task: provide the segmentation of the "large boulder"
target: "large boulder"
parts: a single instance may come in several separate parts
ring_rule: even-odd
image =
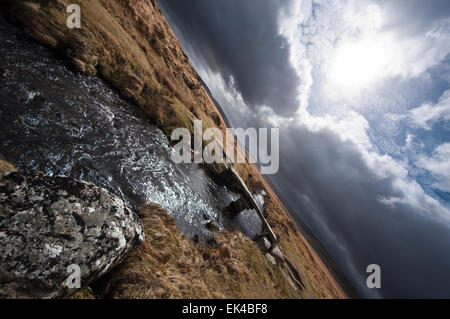
[[[249,206],[247,202],[241,196],[240,198],[230,203],[224,210],[224,214],[225,214],[229,217],[233,217],[240,213],[241,212],[247,209],[249,209]]]
[[[15,172],[7,174],[0,181],[0,298],[58,298],[68,296],[75,291],[78,282],[76,276],[79,268],[81,287],[87,286],[91,281],[95,280],[122,261],[129,251],[144,241],[143,225],[137,215],[128,208],[121,199],[104,189],[83,181],[74,180],[65,176],[50,177],[40,173],[25,173]]]

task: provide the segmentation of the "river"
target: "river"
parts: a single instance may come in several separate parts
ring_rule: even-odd
[[[99,78],[80,75],[70,71],[65,62],[30,39],[0,15],[0,53],[2,57],[0,64],[0,153],[19,169],[40,170],[49,175],[64,175],[88,181],[105,188],[119,196],[137,211],[143,203],[150,202],[160,204],[175,218],[178,228],[188,236],[210,237],[212,233],[206,228],[207,222],[214,220],[221,227],[235,228],[236,223],[243,222],[245,232],[252,237],[258,233],[258,222],[247,211],[233,221],[227,220],[221,212],[232,201],[240,196],[211,180],[198,164],[174,164],[167,138],[156,126],[151,125],[142,112],[135,106],[122,99],[115,91]]]

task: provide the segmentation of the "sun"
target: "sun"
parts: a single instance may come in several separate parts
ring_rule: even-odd
[[[395,50],[396,42],[394,35],[390,32],[382,29],[384,21],[381,8],[377,5],[371,4],[359,14],[349,14],[346,19],[349,27],[347,31],[340,35],[340,39],[334,47],[329,53],[326,65],[326,77],[333,90],[338,93],[358,93],[363,89],[369,87],[377,81],[389,74],[390,70],[395,68],[395,60],[399,58]]]
[[[347,41],[339,45],[334,51],[328,72],[328,78],[332,85],[336,88],[348,91],[358,91],[366,87],[384,75],[389,63],[391,55],[390,50],[391,47],[387,40],[376,37],[362,39],[355,41]]]

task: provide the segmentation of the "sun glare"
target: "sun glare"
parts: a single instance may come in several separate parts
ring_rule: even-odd
[[[357,36],[350,36],[342,38],[332,52],[327,64],[326,73],[329,84],[333,91],[347,94],[357,93],[375,82],[388,73],[388,71],[392,66],[393,60],[398,57],[395,53],[394,47],[395,43],[391,34],[382,31],[383,19],[381,10],[378,5],[372,4],[359,14],[349,14],[346,20],[348,24],[352,26],[354,31],[357,30]]]
[[[331,60],[330,68],[328,73],[329,79],[333,85],[342,89],[351,90],[359,90],[367,86],[382,76],[388,64],[390,55],[389,50],[390,47],[386,41],[380,41],[380,39],[367,39],[354,42],[347,42],[339,46],[336,50],[334,55]]]

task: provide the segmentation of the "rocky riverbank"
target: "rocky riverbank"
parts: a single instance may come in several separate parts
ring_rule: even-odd
[[[82,29],[68,30],[65,25],[67,1],[20,1],[3,2],[6,15],[36,40],[64,57],[76,73],[69,71],[65,63],[29,39],[3,20],[0,28],[2,57],[1,74],[2,88],[0,128],[1,140],[0,153],[20,170],[44,171],[43,180],[52,180],[62,173],[78,183],[94,186],[122,201],[124,206],[140,216],[146,235],[145,243],[132,251],[139,241],[126,238],[125,250],[119,257],[100,252],[97,257],[106,256],[108,267],[99,265],[82,285],[91,287],[89,294],[77,293],[77,297],[106,297],[165,298],[174,297],[201,298],[218,297],[257,298],[344,297],[343,293],[297,229],[255,167],[247,164],[232,167],[241,180],[238,186],[230,184],[228,177],[216,178],[229,168],[215,167],[209,175],[199,165],[175,165],[170,159],[171,150],[166,136],[175,127],[192,128],[193,119],[202,119],[205,127],[225,128],[224,121],[154,1],[80,1],[83,17]],[[260,246],[241,233],[232,231],[240,228],[226,215],[231,203],[239,203],[239,198],[245,198],[242,208],[255,210],[264,225],[262,234],[254,235]],[[34,228],[38,249],[45,249],[47,243],[51,252],[61,251],[45,241],[50,240]],[[42,267],[28,269],[27,274],[47,275],[50,257],[43,255]],[[11,191],[6,190],[1,210],[9,218],[17,218],[14,214],[6,214],[12,203]],[[262,191],[266,193],[263,210],[259,209],[251,195]],[[68,296],[67,291],[47,292],[37,297]],[[63,255],[61,247],[62,265],[66,266],[73,254]],[[46,189],[51,198],[57,195],[60,188]],[[16,246],[7,256],[7,260],[15,261]],[[89,213],[92,202],[79,202]],[[118,94],[102,81],[92,75],[98,75],[116,90]],[[7,182],[11,176],[27,176],[15,173],[5,176]],[[5,271],[16,273],[12,263]],[[69,225],[73,218],[68,215],[63,218]],[[27,296],[9,291],[9,296]],[[81,240],[89,246],[89,239],[81,236]],[[34,205],[33,211],[40,212],[39,205]],[[42,208],[53,204],[42,202]],[[69,244],[61,241],[59,247]]]

